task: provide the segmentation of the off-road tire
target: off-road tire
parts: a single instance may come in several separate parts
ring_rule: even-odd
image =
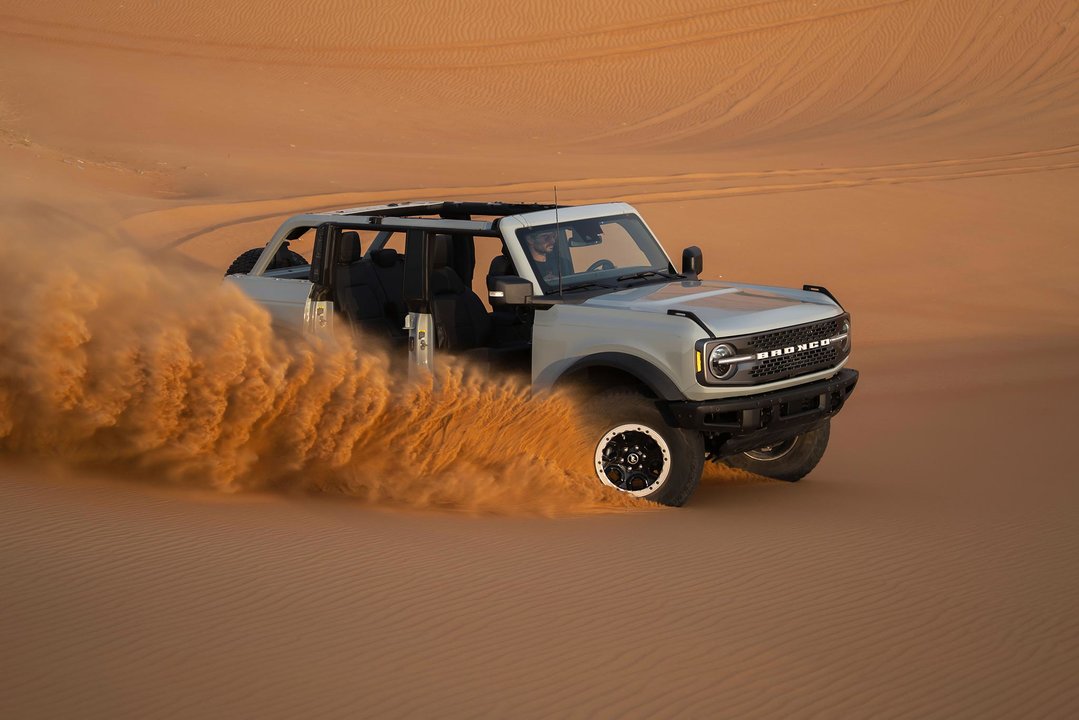
[[[766,477],[789,482],[797,482],[811,472],[817,465],[823,456],[828,444],[830,432],[830,420],[825,420],[821,425],[796,437],[789,449],[773,459],[764,459],[760,456],[768,454],[754,451],[758,457],[743,453],[721,459],[724,464]],[[782,445],[776,447],[782,452]]]
[[[253,248],[244,252],[235,259],[226,271],[224,275],[249,274],[266,248]],[[267,269],[269,270],[288,267],[307,265],[308,261],[300,254],[287,249],[287,243],[275,255]]]
[[[664,480],[653,491],[637,496],[657,503],[670,506],[683,506],[699,484],[705,459],[703,436],[700,432],[672,427],[666,422],[655,401],[632,389],[612,389],[591,397],[586,415],[590,434],[591,447],[595,455],[593,466],[598,481],[616,488],[601,476],[602,470],[598,467],[603,446],[609,445],[613,440],[604,441],[607,435],[618,427],[629,426],[660,436],[669,451],[669,469]]]

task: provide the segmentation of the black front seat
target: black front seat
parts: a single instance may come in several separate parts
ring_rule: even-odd
[[[463,351],[486,346],[491,332],[491,320],[480,298],[466,286],[451,265],[452,251],[452,239],[450,235],[439,234],[432,237],[432,269],[430,278],[432,298],[432,312],[435,325],[436,346],[452,352]]]
[[[491,314],[492,324],[491,345],[500,348],[517,348],[524,344],[530,344],[532,335],[533,313],[531,308],[519,306],[493,305]],[[494,290],[494,278],[518,275],[510,258],[504,252],[491,260],[487,277],[488,290]]]
[[[493,278],[501,276],[515,276],[517,274],[511,259],[504,251],[503,253],[495,256],[492,260],[489,266],[488,277],[488,286],[491,290],[491,282]]]

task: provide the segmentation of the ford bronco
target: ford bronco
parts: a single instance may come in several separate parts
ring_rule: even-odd
[[[342,324],[362,329],[364,337],[381,336],[407,360],[410,373],[433,368],[438,353],[458,354],[498,372],[525,373],[535,392],[569,383],[581,390],[595,435],[593,463],[597,480],[620,491],[668,505],[683,505],[696,487],[707,459],[780,480],[798,481],[816,467],[828,443],[831,422],[855,388],[859,373],[845,367],[851,350],[851,317],[826,288],[812,285],[791,289],[701,279],[702,253],[696,246],[684,249],[678,269],[635,208],[621,202],[578,206],[486,202],[415,202],[296,215],[285,221],[265,247],[249,250],[234,261],[225,278],[269,310],[276,326],[306,333],[331,335]],[[473,290],[478,251],[491,259],[485,279],[488,305]],[[290,245],[309,243],[310,261]]]

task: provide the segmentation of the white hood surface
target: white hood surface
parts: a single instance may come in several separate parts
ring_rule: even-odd
[[[707,325],[717,337],[744,335],[826,319],[842,314],[842,310],[832,299],[821,293],[793,289],[711,281],[677,281],[666,283],[656,283],[605,294],[586,300],[584,306],[664,314],[671,310],[691,312]]]

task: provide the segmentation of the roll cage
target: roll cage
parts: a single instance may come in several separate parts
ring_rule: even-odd
[[[382,249],[392,233],[416,230],[450,234],[501,238],[498,221],[507,216],[565,207],[552,204],[454,201],[417,202],[353,208],[294,216],[285,221],[277,230],[250,274],[256,276],[264,274],[272,259],[285,241],[295,240],[308,231],[325,224],[331,224],[346,230],[375,231],[379,233],[366,251],[365,255]],[[473,220],[474,217],[492,218],[488,220]]]
[[[279,227],[249,274],[311,281],[304,319],[307,333],[333,332],[333,319],[336,315],[385,335],[394,341],[407,339],[412,367],[431,367],[435,342],[452,353],[479,347],[518,351],[531,346],[532,313],[565,302],[581,303],[586,296],[615,289],[606,284],[568,298],[545,289],[530,265],[519,232],[531,227],[632,214],[650,234],[636,210],[621,202],[580,206],[533,203],[462,201],[419,201],[308,213],[290,217]],[[489,311],[471,288],[476,271],[476,238],[497,238],[507,261],[487,272],[487,289],[491,302]],[[311,230],[316,232],[310,265],[268,270],[279,250]],[[404,237],[404,252],[389,246],[393,236]]]

